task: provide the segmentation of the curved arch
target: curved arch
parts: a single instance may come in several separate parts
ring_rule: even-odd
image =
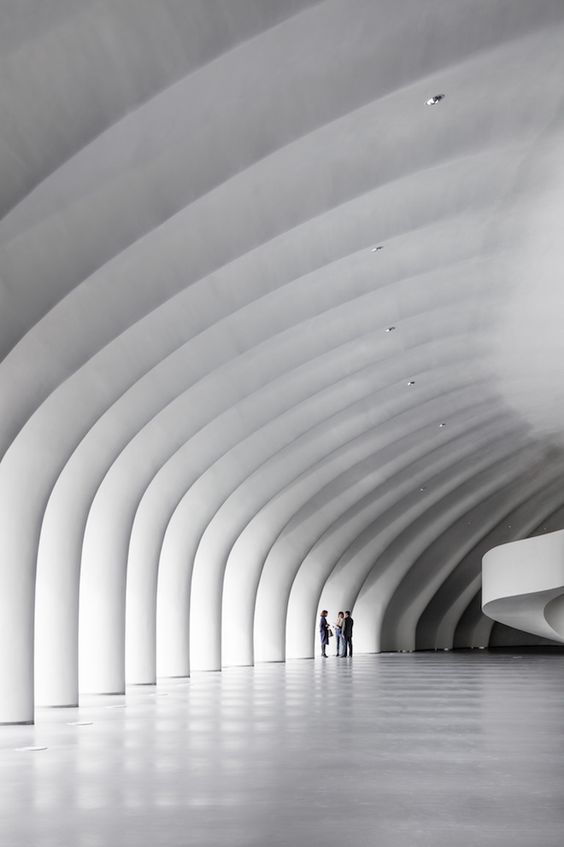
[[[41,4],[26,16],[26,26],[10,28],[10,13],[7,9],[3,23],[2,56],[6,77],[21,96],[9,98],[13,118],[2,127],[2,153],[16,149],[19,154],[0,164],[4,172],[16,164],[20,172],[3,187],[1,215],[6,213],[8,219],[24,217],[26,224],[33,210],[25,218],[21,206],[36,206],[35,215],[49,206],[45,190],[73,160],[81,160],[103,135],[112,135],[116,129],[115,123],[134,110],[144,112],[180,78],[205,73],[205,65],[287,18],[313,5],[312,0],[290,0],[283,5],[272,0],[242,0],[234,11],[233,4],[222,0],[211,4],[205,0],[193,0],[189,13],[167,0],[159,10],[151,2],[135,3],[135,27],[131,26],[127,7],[105,2],[78,5],[68,1],[63,3]],[[16,132],[27,129],[31,109],[37,138],[26,137],[24,148]],[[33,98],[39,87],[48,89],[50,97]],[[51,61],[70,50],[71,54],[65,63]],[[79,187],[83,192],[85,175],[79,172]],[[120,52],[117,57],[111,47],[120,43]],[[167,43],[166,62],[162,54],[162,43]],[[101,174],[91,174],[92,183],[96,184]],[[122,84],[116,87],[115,78],[121,79]],[[64,122],[67,132],[59,132]],[[85,89],[92,95],[85,99]]]
[[[359,559],[367,571],[352,605],[358,623],[356,638],[359,649],[375,652],[380,651],[380,627],[389,600],[413,560],[442,527],[447,526],[481,498],[486,497],[499,486],[499,475],[515,473],[516,468],[525,469],[532,456],[538,453],[538,448],[532,446],[516,452],[505,441],[496,452],[491,443],[477,460],[474,456],[469,470],[454,483],[455,477],[451,474],[447,491],[441,496],[426,498],[433,503],[426,510],[424,521],[415,521],[405,528],[401,538],[394,539],[376,561],[371,553],[372,534],[364,542],[364,556]],[[345,589],[344,596],[352,590],[343,584],[344,569],[340,569],[325,586],[325,597],[330,584],[334,592]],[[408,633],[402,649],[414,649]]]
[[[284,464],[285,458],[296,460],[292,455],[294,443],[299,444],[303,456],[311,450],[321,431],[330,434],[332,421],[324,425],[325,418],[333,415],[337,438],[351,431],[348,410],[349,403],[358,395],[357,410],[351,422],[361,433],[370,400],[370,391],[366,400],[366,376],[361,373],[354,390],[340,396],[333,390],[300,404],[293,412],[292,417],[285,415],[271,422],[268,427],[268,438],[239,443],[220,463],[212,467],[190,489],[178,505],[168,525],[162,548],[159,575],[159,601],[168,612],[161,620],[167,628],[172,626],[171,611],[178,603],[177,633],[169,643],[161,635],[159,649],[169,663],[173,654],[173,643],[181,643],[188,624],[188,589],[190,585],[190,566],[198,548],[202,534],[223,501],[229,499],[232,490],[258,469],[263,482],[270,454],[273,462],[281,464],[280,477],[272,476],[274,489],[287,476],[292,479],[292,466]],[[188,660],[188,643],[185,639],[180,668],[186,668]],[[301,407],[310,408],[310,418],[305,420]],[[232,543],[220,537],[218,541],[229,549]],[[260,499],[263,495],[250,489],[252,496]],[[237,510],[239,498],[230,500]],[[313,426],[316,420],[321,424],[321,428]],[[246,521],[241,515],[236,521],[242,520],[244,525]],[[235,523],[228,532],[234,532]],[[244,511],[250,507],[242,504]],[[322,443],[316,449],[322,449]]]
[[[372,432],[374,445],[378,444],[379,428],[389,417],[411,405],[409,396],[396,397],[399,378],[394,379],[392,397],[388,401],[386,385],[381,392],[374,374],[367,373],[367,381],[372,390],[369,394],[362,394],[360,401],[349,395],[346,384],[340,393],[347,404],[345,409],[324,417],[321,425],[309,427],[244,481],[215,514],[198,545],[192,574],[190,623],[192,636],[198,636],[198,643],[192,637],[192,653],[195,669],[221,668],[221,595],[226,564],[236,542],[247,527],[256,530],[256,516],[269,506],[282,511],[282,523],[286,522],[295,505],[313,496],[318,489],[366,454],[368,443],[362,436],[366,431]],[[284,601],[282,597],[274,595],[279,610],[263,618],[255,614],[255,633],[264,647],[267,636],[274,639],[275,623],[280,622],[280,641],[283,646]],[[257,581],[251,584],[245,611],[253,613],[252,593],[257,589]],[[269,523],[267,531],[271,539],[279,530],[277,517]]]
[[[417,423],[423,425],[416,430],[417,446],[406,437],[391,442],[386,450],[391,435],[405,432],[410,410],[387,419],[370,435],[371,449],[376,448],[377,467],[371,470],[377,477],[369,491],[356,493],[356,485],[346,494],[339,488],[339,501],[330,513],[332,522],[328,527],[321,512],[323,522],[320,527],[312,518],[311,512],[315,504],[315,495],[305,504],[311,524],[308,528],[312,535],[304,544],[292,532],[288,546],[276,543],[268,553],[260,574],[254,608],[254,636],[257,643],[256,654],[258,660],[279,661],[286,656],[286,630],[292,633],[288,649],[291,657],[298,643],[310,645],[311,627],[303,607],[294,613],[291,606],[294,581],[299,586],[296,590],[302,604],[312,603],[299,578],[301,569],[307,575],[308,581],[321,579],[317,564],[328,570],[334,566],[338,549],[348,540],[348,529],[353,526],[359,531],[357,516],[363,521],[370,512],[372,520],[392,502],[400,500],[406,477],[412,479],[423,450],[427,450],[425,458],[427,473],[434,471],[434,456],[429,444],[432,439],[431,428],[437,426],[436,401],[444,399],[439,395],[420,405]],[[352,464],[349,469],[356,484],[359,478],[364,485],[364,475],[358,465]],[[331,482],[320,491],[331,503]],[[319,551],[330,543],[330,550],[318,558]],[[369,464],[370,454],[363,459],[363,471]],[[347,503],[346,498],[353,492],[353,503]],[[299,511],[295,517],[299,525],[301,518]],[[488,423],[486,414],[484,424]]]
[[[502,522],[506,523],[511,513],[528,498],[530,511],[534,509],[534,496],[538,489],[546,487],[564,468],[562,459],[560,465],[546,467],[546,456],[541,456],[533,474],[529,465],[524,472],[518,467],[493,494],[485,498],[468,513],[464,514],[439,535],[432,542],[413,563],[389,601],[381,626],[380,639],[383,650],[405,649],[406,642],[412,645],[407,649],[415,649],[417,620],[437,589],[451,572],[457,560],[472,549],[476,538],[480,538],[485,532],[492,531]],[[467,525],[468,517],[475,528],[473,533],[468,534]],[[421,573],[425,574],[424,584],[421,588]],[[419,587],[414,594],[414,582]],[[451,535],[458,541],[453,545]],[[461,539],[467,534],[466,540]]]
[[[259,655],[284,657],[284,634],[289,591],[293,578],[301,560],[314,543],[341,514],[372,493],[375,485],[387,481],[390,491],[395,481],[395,474],[422,456],[426,449],[432,423],[436,424],[436,405],[442,398],[447,369],[442,374],[437,372],[424,392],[425,400],[420,394],[417,421],[409,408],[390,415],[345,446],[350,457],[345,468],[338,469],[318,488],[317,480],[313,491],[297,496],[296,486],[309,483],[309,477],[316,472],[316,465],[276,495],[262,507],[239,535],[228,556],[223,583],[223,640],[224,664],[248,664],[253,662],[253,630],[259,645]],[[303,540],[299,534],[307,520],[307,535]],[[360,454],[352,460],[352,447]]]
[[[329,602],[356,597],[357,645],[373,649],[383,604],[391,603],[384,627],[394,644],[411,633],[434,591],[444,633],[471,594],[470,549],[455,553],[457,520],[503,487],[514,506],[519,472],[534,469],[561,426],[548,391],[534,416],[520,401],[519,386],[538,381],[536,359],[559,348],[557,325],[535,339],[526,275],[545,283],[559,260],[558,228],[547,224],[561,194],[561,90],[564,13],[560,0],[528,4],[466,0],[450,5],[433,0],[422,17],[418,0],[385,10],[361,0],[353,18],[346,4],[302,0],[139,4],[135,27],[128,26],[129,5],[86,4],[81,13],[57,0],[55,17],[6,14],[0,38],[0,102],[7,117],[0,128],[0,548],[0,721],[33,720],[33,628],[37,622],[37,661],[55,663],[50,681],[38,671],[37,688],[45,702],[76,702],[76,632],[91,633],[98,602],[112,622],[98,651],[81,663],[86,688],[123,690],[125,614],[128,673],[137,681],[154,681],[155,594],[157,598],[159,672],[186,672],[190,572],[195,559],[191,627],[206,636],[209,652],[194,644],[195,667],[218,666],[221,630],[234,624],[230,597],[245,604],[244,639],[230,648],[235,660],[250,659],[254,634],[259,657],[312,653],[309,617],[320,591]],[[528,526],[552,482],[543,472],[544,495],[531,489],[517,512]],[[471,607],[454,631],[483,639],[486,625]],[[512,345],[512,326],[524,368],[518,373],[496,339]],[[108,25],[121,40],[119,54],[100,36]],[[153,646],[143,662],[134,646],[137,633]],[[424,105],[433,90],[448,95],[439,107]],[[277,600],[268,642],[266,609]],[[77,604],[82,555],[82,606]]]
[[[454,649],[467,647],[485,649],[489,643],[493,621],[489,620],[482,612],[481,607],[481,588],[480,588],[465,610],[460,619],[455,630],[454,645]]]
[[[449,431],[456,447],[454,459],[442,440],[436,440],[434,449],[430,446],[425,460],[408,467],[398,478],[397,493],[387,489],[382,495],[382,502],[373,504],[370,496],[327,531],[305,556],[293,580],[288,605],[288,657],[308,657],[312,656],[313,630],[299,631],[291,625],[294,620],[313,621],[320,598],[327,608],[353,607],[353,602],[373,564],[377,553],[381,553],[435,502],[452,493],[460,483],[473,476],[473,471],[487,463],[481,453],[476,460],[475,451],[488,445],[490,450],[506,450],[517,434],[505,416],[489,418],[485,409],[475,417],[472,429],[468,428],[467,409],[461,405],[458,415],[452,415]],[[361,637],[354,633],[359,649],[368,652],[374,651],[373,643],[362,639],[362,626],[358,627]],[[420,488],[423,484],[425,488],[423,503]],[[462,435],[460,446],[455,440]]]
[[[166,337],[168,345],[170,345],[170,338],[172,337],[170,331],[171,327],[170,323],[171,311],[170,312],[171,306],[174,306],[176,315],[181,316],[182,314],[178,309],[179,304],[175,302],[162,307],[159,312],[163,315],[157,314],[157,324],[164,321],[166,319],[169,331]],[[145,335],[146,331],[142,323],[129,331],[129,335],[136,344],[136,356],[140,355],[144,346]],[[177,323],[179,328],[186,334],[186,328],[183,324],[181,328],[180,322],[177,317]],[[192,289],[186,293],[186,296],[194,295],[199,292],[196,292]],[[256,267],[256,271],[260,271],[262,268],[260,261]],[[107,356],[112,354],[110,350],[103,352],[102,356],[106,355]],[[363,277],[359,278],[357,273],[358,282],[362,285],[363,281]],[[77,522],[75,527],[80,527],[82,522]],[[420,237],[424,239],[424,231],[422,231]],[[76,569],[76,563],[70,566]],[[95,657],[98,661],[98,654],[96,651]],[[358,221],[355,221],[357,228],[358,230]],[[285,247],[287,253],[288,248],[287,243]],[[123,671],[118,671],[120,677]],[[121,689],[121,684],[116,687]],[[66,509],[62,512],[66,515]],[[448,237],[446,232],[444,237]],[[270,252],[272,252],[272,247],[270,247]],[[320,304],[316,304],[318,309]],[[144,355],[146,356],[146,351],[144,351]],[[154,324],[154,317],[152,317],[153,322]],[[62,542],[66,545],[66,541]],[[110,686],[112,689],[114,686]]]
[[[105,628],[107,635],[108,650],[114,653],[115,638],[119,644],[123,636],[119,634],[123,629],[122,615],[118,614],[117,607],[121,610],[125,583],[123,568],[126,559],[125,548],[127,542],[125,534],[129,532],[131,519],[130,511],[124,524],[120,519],[120,515],[111,507],[115,499],[125,507],[126,496],[131,505],[129,509],[136,508],[139,501],[132,483],[133,478],[140,473],[145,476],[154,472],[162,460],[158,458],[152,470],[148,464],[148,444],[143,442],[137,442],[138,460],[134,460],[133,468],[124,462],[118,476],[116,468],[112,469],[113,480],[109,474],[104,481],[103,486],[113,485],[113,493],[96,495],[102,511],[97,520],[99,526],[91,522],[90,537],[95,539],[100,538],[105,539],[106,549],[102,557],[108,570],[116,580],[111,591],[114,601],[109,601],[110,583],[106,588],[106,599],[100,604],[94,603],[95,593],[85,590],[85,597],[92,597],[93,603],[89,618],[83,617],[85,622],[84,631],[91,633],[98,630],[100,622],[106,615],[107,620]],[[359,318],[354,316],[354,312],[361,306],[365,308],[369,303],[369,299],[376,295],[372,292],[361,299],[354,300],[341,306],[340,311],[333,314],[342,323],[345,316],[349,322],[354,318],[357,323],[356,331],[363,329],[363,323],[372,321],[368,312]],[[91,562],[90,571],[98,587],[101,583],[97,557],[101,554],[94,543],[89,549],[88,524],[84,552],[86,563]],[[154,430],[158,436],[158,442],[153,439],[153,446],[149,446],[150,451],[157,446],[160,454],[168,449],[166,441],[162,440],[164,430],[161,420],[156,418],[154,424]],[[86,636],[83,645],[92,644],[92,658],[94,665],[99,661],[101,644],[99,639],[90,634]],[[120,658],[120,663],[115,665],[116,679],[109,687],[123,688],[123,662]],[[218,395],[218,402],[224,402],[224,394],[230,390],[230,386],[224,385]],[[205,395],[210,391],[202,382],[200,386],[203,393],[203,409],[208,402]],[[99,682],[85,680],[86,689],[99,686]],[[442,276],[436,273],[433,286],[442,285]],[[173,406],[169,406],[169,418],[179,414]],[[249,324],[249,317],[242,313],[243,327]],[[199,406],[197,399],[186,395],[186,400]],[[387,289],[379,289],[379,298],[386,297]],[[455,325],[458,319],[453,313],[448,320]],[[88,648],[85,646],[83,666],[87,663]],[[118,544],[115,532],[120,532],[122,541]],[[414,299],[413,309],[417,309],[419,297]],[[115,528],[113,534],[108,530],[111,522]],[[138,464],[142,454],[145,468]],[[386,305],[384,298],[383,308],[392,308],[392,304]],[[280,322],[282,312],[278,309],[278,319]],[[362,289],[363,281],[359,280],[358,284]],[[112,613],[112,605],[115,601],[116,607]],[[173,446],[177,447],[177,442],[173,440]],[[119,461],[126,456],[125,451]],[[90,565],[86,564],[86,574]],[[93,558],[89,560],[90,550]],[[107,682],[103,687],[108,690]],[[261,378],[266,378],[266,371]],[[336,328],[333,333],[341,331]],[[406,314],[404,321],[409,320]],[[107,661],[104,666],[110,667]],[[110,626],[110,618],[114,623]],[[90,628],[87,620],[91,621]],[[452,276],[452,267],[449,274]],[[461,272],[466,272],[464,267]],[[415,337],[411,344],[415,343]],[[108,504],[106,509],[104,502]],[[121,573],[117,570],[121,567]]]
[[[522,494],[520,504],[489,533],[484,534],[478,524],[477,541],[447,577],[420,617],[417,625],[416,649],[453,649],[455,630],[461,616],[481,585],[481,559],[488,549],[511,536],[526,537],[546,523],[546,513],[560,497],[561,477],[559,467],[550,466],[556,477],[554,481],[550,481],[551,472],[541,483],[539,490],[531,492],[529,496]],[[471,525],[474,526],[474,518],[469,515]]]

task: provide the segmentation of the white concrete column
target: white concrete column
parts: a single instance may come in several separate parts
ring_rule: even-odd
[[[11,723],[33,723],[34,715],[33,676],[34,672],[33,651],[34,589],[34,573],[29,564],[17,559],[16,551],[4,549],[0,563],[0,724]]]
[[[159,514],[154,514],[149,499],[144,497],[137,511],[130,540],[127,568],[125,637],[125,662],[126,682],[130,684],[156,684],[156,629],[158,566],[163,534],[158,532]],[[158,503],[152,504],[157,509]]]
[[[193,552],[186,548],[185,527],[178,519],[178,507],[170,519],[164,538],[158,567],[157,612],[156,624],[157,628],[157,675],[168,677],[184,677],[190,675],[190,629],[189,625],[190,589],[192,572]]]
[[[42,408],[43,416],[37,415],[28,422],[3,458],[0,474],[0,723],[34,722],[34,641],[36,568],[40,531],[44,512],[54,482],[67,454],[70,437],[65,429],[55,425],[56,416],[68,411],[53,394]],[[49,450],[45,445],[49,433]]]
[[[41,540],[39,550],[36,591],[35,644],[35,695],[38,706],[78,706],[78,626],[80,559],[79,554],[74,560],[69,557],[58,558],[52,555],[53,551]],[[72,564],[71,569],[63,565],[67,563]]]
[[[85,533],[80,582],[79,627],[79,687],[81,692],[92,693],[120,694],[125,692],[125,602],[127,543],[119,545],[120,533],[113,534],[110,530],[120,526],[120,519],[115,517],[121,507],[121,501],[105,498],[101,488],[90,511]],[[127,516],[121,513],[121,520],[127,520]]]

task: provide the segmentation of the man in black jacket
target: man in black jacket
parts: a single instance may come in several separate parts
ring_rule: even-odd
[[[351,616],[351,611],[345,611],[342,632],[342,637],[344,641],[344,648],[343,657],[348,655],[352,657],[353,653],[352,635],[353,631],[354,622]]]

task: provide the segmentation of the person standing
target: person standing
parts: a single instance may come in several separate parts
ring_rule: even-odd
[[[343,655],[346,656],[348,655],[352,657],[353,653],[353,645],[352,640],[354,621],[351,616],[351,611],[345,611],[342,629],[342,637],[344,640],[344,646]]]
[[[337,619],[334,625],[336,639],[336,657],[341,656],[344,645],[344,639],[342,635],[342,630],[344,618],[344,612],[340,611],[338,613]]]
[[[327,619],[328,611],[323,609],[320,613],[319,631],[321,646],[321,656],[327,659],[326,648],[329,642],[329,626]]]

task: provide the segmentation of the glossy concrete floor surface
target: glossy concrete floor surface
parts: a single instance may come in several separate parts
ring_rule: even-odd
[[[323,845],[464,847],[474,845],[562,847],[564,840],[564,660],[561,656],[477,653],[384,655],[296,662],[226,670],[129,690],[125,697],[89,697],[80,709],[39,710],[36,727],[1,727],[0,844],[4,847],[115,847],[281,845]],[[31,746],[48,748],[35,751],[17,749]]]

